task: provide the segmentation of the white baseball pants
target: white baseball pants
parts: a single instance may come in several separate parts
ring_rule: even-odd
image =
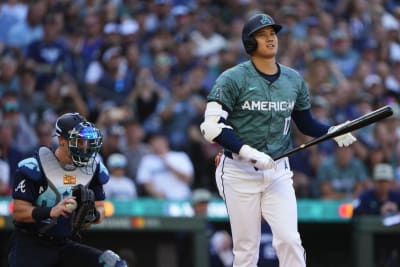
[[[223,156],[217,168],[216,173],[216,180],[219,192],[221,196],[225,201],[229,217],[231,227],[233,242],[234,263],[232,267],[256,267],[258,262],[260,238],[261,238],[261,216],[269,223],[273,236],[273,247],[275,248],[281,267],[306,267],[305,254],[298,231],[297,224],[297,207],[295,194],[292,182],[292,178],[293,174],[290,169],[289,163],[287,157],[277,161],[278,166],[277,170],[258,171],[246,163]]]

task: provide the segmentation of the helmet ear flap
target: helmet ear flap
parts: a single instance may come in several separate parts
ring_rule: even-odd
[[[250,54],[254,52],[257,48],[257,42],[255,38],[251,36],[247,38],[244,38],[243,43],[245,50],[248,54]]]

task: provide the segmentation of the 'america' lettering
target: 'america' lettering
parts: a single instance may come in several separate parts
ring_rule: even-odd
[[[242,106],[241,105],[242,110],[248,110],[269,111],[284,111],[293,110],[294,106],[294,101],[282,101],[278,102],[266,101],[245,101]]]

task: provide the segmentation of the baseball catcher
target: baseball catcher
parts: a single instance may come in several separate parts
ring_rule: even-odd
[[[106,167],[95,159],[98,152],[102,145],[102,136],[99,130],[91,123],[77,113],[66,113],[58,118],[56,122],[56,134],[58,138],[58,147],[53,151],[46,147],[40,147],[36,155],[25,159],[19,162],[14,181],[12,197],[14,201],[14,209],[13,214],[15,229],[11,237],[8,258],[10,267],[37,267],[64,266],[85,267],[92,266],[123,267],[127,264],[116,254],[110,250],[102,251],[96,248],[85,245],[80,242],[80,233],[91,225],[102,222],[104,215],[104,196],[103,185],[109,181],[109,175]]]

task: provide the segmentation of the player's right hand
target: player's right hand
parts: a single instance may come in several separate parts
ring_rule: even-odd
[[[73,197],[69,196],[71,197],[67,197],[58,203],[51,209],[50,216],[52,218],[57,218],[61,216],[66,217],[67,217],[71,214],[73,210],[70,209],[66,204],[70,202],[70,201],[75,198]]]
[[[259,151],[247,145],[243,145],[239,152],[239,156],[249,162],[256,168],[260,170],[276,169],[277,166],[275,161],[268,155],[265,153]]]

